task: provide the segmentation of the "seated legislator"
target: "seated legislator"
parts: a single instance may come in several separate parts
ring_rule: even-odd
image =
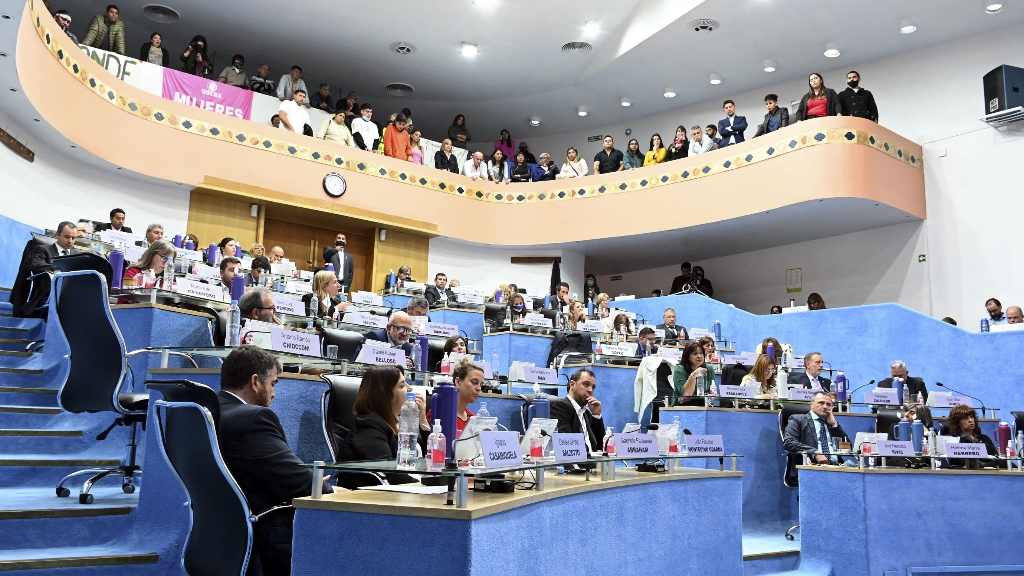
[[[801,384],[804,388],[815,389],[820,388],[828,392],[831,391],[831,380],[821,376],[824,363],[820,352],[812,352],[805,355],[804,360],[804,371],[791,374],[788,378],[788,383],[793,384]]]
[[[146,287],[161,286],[165,267],[169,260],[175,257],[176,251],[172,243],[166,240],[158,240],[150,245],[143,253],[139,261],[130,265],[124,273],[123,278],[139,288]],[[152,270],[155,278],[155,284],[148,284],[154,280],[145,281],[147,285],[143,285],[146,270]]]
[[[385,290],[395,288],[399,288],[403,287],[406,281],[413,281],[411,278],[411,269],[408,265],[403,265],[397,271],[395,284],[392,286],[390,277],[390,273],[386,278],[385,283]]]
[[[430,305],[434,306],[439,305],[443,306],[449,302],[457,302],[457,294],[446,287],[447,281],[446,273],[438,272],[435,276],[434,284],[425,288],[424,292],[424,296]]]
[[[655,328],[665,330],[664,340],[671,340],[688,339],[688,334],[685,327],[676,324],[676,314],[675,310],[671,308],[667,308],[663,314],[663,323],[657,325]]]
[[[656,335],[655,330],[649,327],[643,327],[638,334],[637,345],[635,352],[635,356],[640,357],[653,356],[658,354],[658,347],[655,343],[656,339]]]
[[[393,461],[397,460],[399,423],[401,409],[406,400],[406,395],[413,390],[406,382],[403,369],[396,366],[373,366],[367,370],[362,379],[354,406],[355,420],[353,430],[344,439],[339,447],[338,459],[342,462],[355,461]],[[352,489],[376,483],[364,480],[365,476],[340,474],[337,485]],[[417,396],[416,401],[420,414],[421,444],[425,443],[427,424],[424,398]],[[389,485],[415,482],[413,478],[403,473],[386,474]]]
[[[321,270],[315,274],[312,284],[312,293],[303,295],[302,300],[305,304],[307,316],[311,316],[317,318],[330,319],[334,318],[336,313],[344,312],[350,307],[350,303],[342,301],[340,294],[340,284],[334,272],[327,270]]]
[[[907,367],[905,362],[901,360],[895,360],[890,365],[890,369],[891,377],[880,381],[877,386],[880,388],[894,388],[893,382],[894,378],[901,378],[905,384],[905,393],[910,392],[912,400],[916,401],[916,397],[920,394],[927,403],[928,393],[925,382],[920,378],[909,376]]]
[[[951,436],[958,437],[961,443],[984,443],[986,452],[991,456],[996,456],[1000,453],[991,438],[981,432],[978,422],[977,414],[974,408],[964,405],[957,405],[951,409],[948,418],[948,431]],[[995,466],[999,463],[992,459],[979,459],[975,461],[970,459],[956,459],[950,458],[949,462],[952,467],[966,467],[970,468],[977,467]]]
[[[754,394],[756,398],[765,399],[777,398],[778,394],[775,371],[776,369],[776,361],[770,356],[766,354],[760,354],[750,372],[743,377],[741,381],[741,386],[749,386],[754,388]]]
[[[242,320],[251,320],[282,325],[281,320],[276,317],[276,309],[272,294],[269,290],[257,287],[247,290],[238,303]]]
[[[279,264],[283,262],[285,256],[283,248],[279,246],[275,246],[270,249],[269,254],[269,258],[272,264],[277,263]]]
[[[106,224],[102,223],[96,224],[94,231],[97,232],[109,230],[121,232],[128,234],[132,234],[132,229],[124,225],[126,218],[126,214],[124,210],[119,208],[114,208],[109,214],[110,222]]]
[[[41,281],[30,281],[29,276],[45,273],[55,273],[60,270],[52,264],[53,258],[80,253],[73,246],[78,235],[76,225],[68,221],[58,223],[55,243],[47,246],[38,246],[33,239],[26,244],[15,281],[10,294],[10,301],[14,309],[13,316],[18,317],[32,317],[40,306],[44,306],[48,299],[50,285],[48,279]]]
[[[406,353],[406,362],[409,367],[413,368],[412,355],[412,347],[408,340],[413,329],[411,317],[405,311],[395,311],[391,316],[385,329],[368,332],[364,337],[364,342],[368,341],[383,342],[395,348],[400,348]],[[353,361],[358,357],[361,350],[360,346],[353,357]]]
[[[610,302],[610,298],[608,294],[603,292],[597,294],[594,301],[596,307],[595,311],[595,315],[599,318],[603,319],[608,317],[610,313],[609,302]]]
[[[163,239],[164,233],[163,225],[156,223],[149,225],[146,230],[145,239],[143,242],[143,247],[147,247],[157,240]]]
[[[934,423],[930,411],[927,407],[914,404],[907,404],[903,407],[905,419],[912,425],[916,421],[920,421],[926,430],[933,429]],[[930,460],[921,458],[912,458],[890,457],[887,460],[887,466],[901,467],[899,466],[909,467],[913,466],[918,467],[925,467],[930,465]],[[899,424],[898,422],[891,425],[887,432],[889,440],[896,440],[896,430]]]
[[[444,346],[444,354],[449,354],[453,353],[460,354],[468,354],[468,346],[465,338],[460,335],[452,336],[447,339]]]
[[[452,367],[452,376],[454,384],[458,391],[456,428],[458,437],[461,435],[469,420],[475,414],[467,408],[468,405],[476,402],[481,394],[484,377],[483,369],[468,358],[464,358]],[[427,423],[433,424],[434,419],[432,411],[427,411]]]
[[[572,300],[569,306],[568,312],[566,314],[568,328],[575,331],[579,324],[587,320],[586,309],[581,300]]]
[[[407,304],[406,313],[411,317],[426,317],[429,309],[429,303],[427,299],[423,297],[413,296],[415,297],[410,298]],[[427,320],[429,323],[429,316]]]
[[[269,407],[274,397],[274,387],[278,380],[281,365],[272,355],[256,346],[242,345],[232,351],[223,361],[219,391],[220,415],[219,443],[225,464],[237,482],[254,514],[258,514],[276,505],[290,504],[292,499],[310,496],[313,479],[312,470],[305,467],[290,449],[278,417]],[[254,550],[249,566],[262,567],[262,574],[290,574],[294,509],[282,509],[269,514],[254,525]],[[325,482],[324,494],[334,491]]]
[[[709,364],[715,362],[716,351],[716,347],[714,338],[710,336],[704,336],[697,340],[704,350],[705,361]]]
[[[633,325],[628,316],[624,313],[620,313],[613,318],[606,318],[603,322],[607,327],[606,331],[612,334],[616,334],[621,338],[626,339],[634,334],[633,329]]]
[[[780,361],[784,352],[792,355],[792,346],[788,344],[782,345],[776,338],[768,336],[756,347],[755,354],[767,354],[768,345],[770,344],[774,347],[775,353],[773,357],[776,361]]]
[[[590,368],[580,368],[571,375],[566,396],[550,402],[550,416],[558,422],[557,429],[558,433],[583,433],[588,444],[589,454],[603,452],[602,438],[604,437],[604,426],[602,416],[602,403],[593,396],[596,385],[596,377]]]
[[[531,312],[525,308],[525,300],[522,294],[517,293],[510,298],[508,305],[510,309],[513,323],[523,323],[526,313]]]
[[[673,388],[671,392],[671,405],[704,405],[704,401],[700,397],[699,390],[704,396],[709,394],[715,389],[715,372],[713,368],[706,360],[703,345],[699,341],[688,343],[684,348],[681,361],[673,368]]]
[[[832,411],[833,405],[830,395],[824,392],[816,392],[812,398],[810,413],[791,415],[786,427],[783,444],[786,451],[792,453],[807,453],[815,464],[841,464],[844,458],[836,454],[835,442],[849,437],[836,420]],[[796,468],[787,467],[787,480],[790,485],[795,485],[798,478]]]
[[[232,257],[226,257],[220,261],[220,281],[225,297],[229,296],[232,282],[235,276],[242,276],[242,267],[241,262],[238,258]]]
[[[218,244],[217,262],[220,262],[223,258],[232,257],[237,257],[237,249],[238,243],[233,238],[225,237]]]
[[[252,259],[251,266],[251,271],[245,275],[246,281],[246,287],[252,287],[256,286],[263,287],[270,287],[272,284],[272,279],[270,275],[271,267],[269,259],[265,256],[257,256]]]

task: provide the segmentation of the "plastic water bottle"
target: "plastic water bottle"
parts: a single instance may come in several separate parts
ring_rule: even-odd
[[[1018,431],[1016,439],[1016,448],[1018,455],[1024,450],[1024,431]]]
[[[422,350],[418,341],[411,342],[413,366],[419,367],[421,363],[422,354]]]
[[[981,321],[981,332],[986,333],[990,331],[989,328],[989,322],[987,318],[983,318]]]
[[[593,300],[588,300],[587,305],[587,316],[589,317],[593,317],[594,315],[594,304]]]
[[[236,347],[239,345],[240,323],[241,318],[240,311],[237,300],[232,300],[228,313],[227,341],[225,346],[232,347]]]
[[[928,456],[932,455],[932,432],[930,429],[924,431],[924,435],[923,442],[921,449],[921,456]]]
[[[400,411],[397,459],[396,466],[400,469],[415,469],[417,457],[417,440],[419,432],[419,409],[416,403],[416,394],[410,391],[406,396],[406,400]]]
[[[903,405],[904,403],[904,382],[902,378],[893,378],[893,386],[897,391],[897,396],[898,404]]]
[[[680,438],[679,440],[681,426],[680,424],[679,417],[675,416],[673,419],[673,423],[676,428],[676,432],[674,437],[670,438],[669,445],[669,454],[677,454],[680,449]]]
[[[441,374],[450,374],[451,370],[451,364],[449,354],[445,353],[442,359],[441,364]]]
[[[605,449],[605,453],[610,456],[615,455],[616,451],[615,441],[613,429],[612,427],[606,427],[606,433],[605,438],[603,442]]]
[[[169,258],[165,264],[164,269],[161,288],[166,291],[172,291],[174,280],[174,258]]]
[[[485,417],[490,417],[490,414],[487,408],[487,402],[480,402],[480,407],[476,415],[477,416],[482,418]]]
[[[438,471],[444,468],[447,454],[446,449],[446,438],[442,431],[441,423],[440,419],[435,419],[432,432],[428,438],[428,450],[429,454],[428,469],[432,471]]]
[[[722,341],[721,326],[720,321],[716,320],[713,327],[714,335],[714,339],[717,341]]]
[[[512,325],[512,319],[511,306],[507,306],[505,310],[505,323],[508,327]]]
[[[688,449],[686,441],[686,436],[681,427],[677,431],[679,450],[679,454],[682,456],[688,456]]]
[[[500,355],[496,350],[492,355],[491,363],[492,375],[493,379],[497,379],[499,374],[500,360]]]
[[[544,442],[539,430],[537,430],[531,435],[529,447],[530,445],[529,453],[531,460],[539,460],[543,458]]]

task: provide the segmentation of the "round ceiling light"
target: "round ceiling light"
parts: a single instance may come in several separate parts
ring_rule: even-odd
[[[899,29],[901,34],[911,34],[915,32],[918,28],[909,20],[902,20],[899,25]]]
[[[414,89],[411,85],[404,83],[390,83],[383,87],[384,92],[391,96],[402,97],[411,95],[414,91]]]
[[[665,98],[672,98],[676,97],[677,94],[674,88],[666,88],[663,94]]]
[[[686,25],[699,34],[706,35],[717,29],[721,25],[718,21],[707,19],[698,19],[690,22]]]
[[[578,106],[578,114],[579,116],[584,117],[588,115],[588,112],[585,107],[580,106],[579,108]]]
[[[631,100],[630,100],[626,98],[621,98],[620,102],[623,107],[627,107],[631,106]]]
[[[720,74],[716,73],[711,73],[709,76],[710,83],[713,85],[717,85],[722,83],[722,78]]]
[[[580,42],[569,42],[563,45],[561,49],[563,53],[574,52],[589,52],[593,49],[592,45],[586,42]]]
[[[173,24],[178,22],[180,18],[180,14],[175,10],[167,6],[156,4],[149,4],[143,6],[141,10],[144,17],[152,21],[163,24]]]
[[[587,20],[584,26],[584,34],[588,36],[592,36],[598,33],[599,29],[598,23],[593,20]]]
[[[777,67],[776,61],[772,59],[766,59],[763,63],[764,72],[769,73],[776,71]]]
[[[535,127],[540,125],[541,122],[539,118],[535,117],[534,117],[530,119],[530,125]]]
[[[497,0],[473,0],[474,5],[478,6],[485,9],[490,9],[497,5]]]
[[[996,2],[992,2],[989,0],[983,0],[983,5],[986,13],[991,14],[995,14],[1000,12],[1004,9],[1003,3]]]
[[[389,49],[394,52],[401,55],[407,55],[413,53],[416,49],[416,47],[410,43],[402,41],[398,41],[389,45]]]
[[[477,45],[469,43],[463,42],[461,46],[461,55],[468,57],[473,57],[479,54],[479,49]]]
[[[840,51],[838,47],[835,43],[827,43],[825,48],[824,55],[829,58],[836,58],[840,56]]]

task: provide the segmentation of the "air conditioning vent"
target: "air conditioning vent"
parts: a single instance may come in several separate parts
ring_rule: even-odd
[[[568,42],[562,46],[562,53],[581,52],[589,52],[593,49],[592,45],[586,42]]]
[[[709,19],[699,19],[689,22],[688,24],[694,31],[700,34],[708,34],[720,27],[720,23],[717,21]]]
[[[154,4],[150,4],[142,7],[142,12],[144,16],[152,21],[163,24],[170,24],[177,23],[180,18],[179,13],[170,7]]]
[[[391,96],[402,97],[411,95],[414,91],[414,88],[410,85],[403,83],[390,83],[384,87],[384,92]]]
[[[401,55],[408,55],[412,53],[416,50],[415,46],[407,42],[401,41],[390,44],[389,48],[394,52]]]

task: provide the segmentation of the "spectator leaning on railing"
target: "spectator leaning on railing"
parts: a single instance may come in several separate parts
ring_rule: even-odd
[[[170,58],[168,50],[162,46],[162,34],[155,32],[150,35],[150,41],[142,45],[139,57],[141,61],[164,67],[168,67],[170,62]]]
[[[89,46],[114,52],[121,55],[125,55],[125,30],[124,23],[119,20],[119,9],[114,5],[108,5],[105,14],[94,16],[90,24],[85,38],[82,43]]]
[[[232,64],[224,69],[220,74],[218,78],[219,82],[244,89],[248,89],[246,74],[241,70],[245,60],[241,54],[235,54],[232,58]]]
[[[269,79],[269,65],[263,64],[257,69],[257,74],[251,77],[249,81],[249,88],[254,92],[271,96],[276,95],[276,86],[273,80]]]
[[[77,38],[70,30],[70,26],[72,19],[70,14],[64,10],[59,10],[53,14],[55,20],[60,27],[76,45],[79,43]]]

